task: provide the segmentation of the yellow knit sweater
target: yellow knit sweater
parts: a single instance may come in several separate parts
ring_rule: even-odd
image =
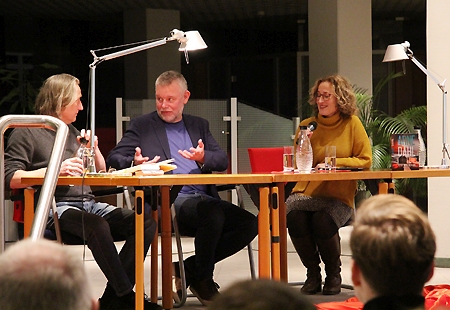
[[[315,121],[319,124],[310,139],[313,151],[313,167],[320,163],[324,163],[325,151],[325,145],[336,145],[336,163],[337,167],[355,167],[370,168],[372,160],[372,153],[369,139],[361,122],[357,116],[352,116],[347,119],[342,119],[338,113],[329,118],[325,118],[320,115],[303,120],[299,125],[308,125],[311,121]],[[316,197],[331,197],[341,201],[349,206],[354,207],[354,198],[357,182],[353,180],[347,181],[303,181],[296,184],[292,192],[300,192],[307,196]],[[297,141],[299,133],[299,129],[297,129],[295,141]]]

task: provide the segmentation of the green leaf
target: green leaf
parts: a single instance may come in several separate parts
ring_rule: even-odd
[[[16,113],[16,111],[18,108],[20,102],[19,101],[15,101],[11,106],[9,111],[11,112],[9,113]]]
[[[11,101],[13,98],[18,97],[20,93],[20,89],[16,88],[14,89],[13,89],[4,97],[0,101],[0,106],[5,103]]]
[[[45,63],[38,65],[45,69],[55,69],[59,68],[59,66],[52,64],[48,63]]]
[[[426,131],[427,113],[426,106],[413,107],[403,111],[394,117],[377,110],[380,91],[389,81],[398,77],[403,76],[402,72],[390,74],[379,82],[374,89],[374,92],[372,96],[368,94],[366,89],[361,88],[354,86],[360,118],[372,144],[372,168],[377,169],[385,169],[391,167],[391,161],[390,138],[391,134],[410,133],[414,133],[414,126],[418,126]],[[412,192],[417,196],[422,196],[426,195],[426,185],[422,179],[403,179],[401,180],[396,180],[396,189],[397,193],[402,194]],[[426,137],[425,133],[422,137]]]
[[[390,168],[391,166],[391,161],[390,146],[386,144],[376,144],[378,145],[373,145],[372,150],[372,168],[377,169],[383,169]]]
[[[56,69],[58,66],[46,63],[35,65],[30,69],[23,70],[23,75],[19,76],[18,70],[8,69],[4,66],[0,68],[0,87],[4,87],[8,92],[0,101],[0,105],[8,105],[10,113],[30,113],[34,111],[34,102],[40,87],[47,76],[50,75],[47,71]],[[40,76],[40,74],[45,74],[45,77]]]

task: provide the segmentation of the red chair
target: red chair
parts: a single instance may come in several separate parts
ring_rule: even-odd
[[[270,147],[266,148],[248,148],[249,157],[252,173],[270,173],[276,171],[280,172],[283,171],[283,159],[284,147]],[[262,184],[258,185],[252,184],[245,184],[244,187],[257,208],[259,209],[259,188]],[[270,223],[279,223],[279,208],[275,208],[270,210]],[[279,257],[279,243],[273,243],[271,247],[272,259],[277,259],[274,257]],[[277,224],[270,228],[272,236],[279,236],[280,234]],[[280,277],[279,271],[273,275]]]
[[[248,148],[248,152],[249,156],[252,173],[270,173],[274,171],[283,171],[283,159],[284,147],[268,147],[266,148]]]
[[[264,147],[262,148],[247,148],[248,152],[251,169],[252,173],[262,173],[283,172],[283,159],[284,147]],[[254,204],[259,208],[259,193],[258,186],[251,184],[245,184],[244,187],[249,195]],[[286,193],[290,193],[290,191],[295,183],[289,184],[288,182]]]

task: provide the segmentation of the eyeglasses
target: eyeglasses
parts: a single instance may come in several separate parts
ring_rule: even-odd
[[[316,101],[320,99],[322,97],[323,100],[326,101],[330,99],[332,95],[333,94],[315,94],[315,96],[314,96]]]

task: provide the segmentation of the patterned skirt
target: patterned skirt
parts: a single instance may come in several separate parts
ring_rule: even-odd
[[[331,198],[315,197],[306,196],[300,193],[293,193],[287,198],[286,203],[286,209],[288,214],[291,210],[312,211],[324,211],[329,214],[338,227],[344,226],[352,216],[354,211],[351,207],[336,199]]]

